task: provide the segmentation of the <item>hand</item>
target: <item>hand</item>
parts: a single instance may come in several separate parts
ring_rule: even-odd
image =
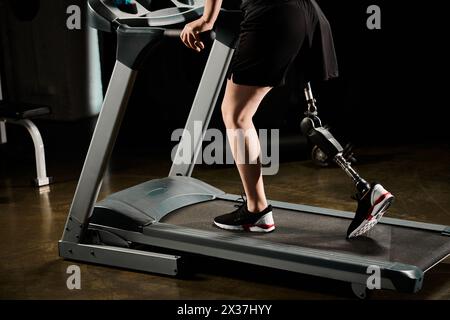
[[[206,22],[203,18],[200,18],[185,25],[185,26],[181,33],[180,37],[183,43],[188,47],[199,52],[205,48],[204,43],[200,39],[199,35],[203,32],[211,30],[214,25]]]

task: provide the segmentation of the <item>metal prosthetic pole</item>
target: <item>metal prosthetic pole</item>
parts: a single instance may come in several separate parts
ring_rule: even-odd
[[[305,95],[307,103],[307,110],[305,113],[306,117],[302,120],[301,125],[302,131],[314,145],[318,147],[328,158],[333,160],[352,180],[355,184],[357,191],[357,197],[362,198],[370,189],[369,183],[365,180],[352,168],[351,163],[344,155],[345,151],[338,141],[334,137],[327,128],[323,127],[318,116],[316,101],[313,95],[310,83],[307,83],[305,90]]]
[[[352,179],[355,184],[358,194],[359,197],[363,197],[370,189],[370,184],[359,175],[352,167],[349,161],[346,160],[342,155],[342,153],[338,153],[334,158],[334,162],[340,166],[348,176]]]

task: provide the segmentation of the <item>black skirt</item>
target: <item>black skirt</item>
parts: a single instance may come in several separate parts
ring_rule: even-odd
[[[315,0],[244,0],[241,6],[244,16],[240,26],[239,40],[227,75],[234,83],[243,85],[276,87],[284,85],[286,76],[295,61],[295,65],[305,82],[313,80],[327,80],[338,76],[338,70],[337,61],[330,24]]]

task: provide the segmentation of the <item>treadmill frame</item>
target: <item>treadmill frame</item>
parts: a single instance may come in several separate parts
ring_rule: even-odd
[[[120,19],[126,20],[131,16],[112,9],[110,3],[97,0],[88,0],[88,19],[91,26],[103,31],[111,31],[116,28],[118,43],[116,62],[85,160],[59,246],[59,256],[69,259],[93,262],[120,267],[173,275],[178,272],[179,256],[144,253],[130,249],[91,245],[83,242],[87,231],[90,217],[93,211],[120,127],[139,68],[139,63],[165,35],[172,36],[171,29],[138,26],[134,27],[120,23]],[[204,120],[205,125],[202,136],[197,138],[203,139],[234,51],[237,32],[236,26],[228,27],[222,20],[234,20],[239,12],[222,10],[225,17],[219,19],[217,33],[193,103],[187,126],[189,131],[189,122]],[[168,15],[167,24],[176,24],[180,22],[176,17]],[[201,147],[201,143],[197,143],[195,152],[197,156]],[[188,143],[184,134],[180,143]],[[190,175],[193,169],[193,165],[187,169]],[[129,260],[134,255],[139,256],[139,259]],[[101,11],[104,16],[100,16],[97,11]],[[142,12],[141,4],[137,4]],[[134,37],[136,41],[128,41]]]
[[[59,243],[59,253],[61,257],[68,259],[169,275],[177,275],[182,261],[180,255],[151,252],[112,246],[96,245],[88,243],[85,238],[88,229],[108,232],[128,241],[185,252],[193,253],[312,275],[350,282],[357,288],[365,288],[368,275],[367,268],[372,265],[381,266],[382,288],[410,292],[417,292],[421,288],[424,272],[415,266],[383,261],[371,260],[352,255],[280,244],[238,236],[233,234],[225,236],[212,232],[180,227],[159,222],[166,212],[146,225],[141,232],[137,232],[88,223],[94,208],[103,178],[137,74],[137,68],[134,64],[128,65],[119,59],[121,49],[119,44],[118,56],[77,187],[67,220],[62,238]],[[201,183],[191,177],[207,129],[226,75],[234,50],[235,39],[237,34],[224,29],[218,32],[209,57],[186,124],[185,130],[168,177],[160,180],[182,186],[186,182],[194,182],[194,189]],[[189,193],[190,201],[167,207],[173,210],[190,204],[217,199],[232,201],[236,196],[227,194],[203,183],[202,193]],[[271,201],[274,207],[317,214],[350,218],[352,213],[282,202]],[[382,223],[404,227],[422,229],[441,233],[446,236],[450,235],[450,227],[395,219],[383,218]],[[191,137],[194,137],[194,148],[189,148],[191,161],[187,164],[180,162],[179,152],[187,144],[192,145]],[[195,121],[203,121],[202,135],[194,136],[194,125]],[[163,36],[162,32],[158,37],[155,43]],[[142,46],[141,51],[149,49]],[[141,27],[137,32],[144,32]]]

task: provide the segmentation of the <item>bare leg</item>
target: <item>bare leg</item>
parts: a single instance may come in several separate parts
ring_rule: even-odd
[[[222,114],[225,125],[227,129],[227,134],[234,159],[236,163],[243,185],[247,199],[247,204],[249,212],[260,212],[268,206],[265,194],[260,161],[259,157],[260,153],[260,146],[258,137],[252,119],[265,95],[271,90],[271,87],[246,86],[236,84],[228,79],[224,99],[222,105]]]

